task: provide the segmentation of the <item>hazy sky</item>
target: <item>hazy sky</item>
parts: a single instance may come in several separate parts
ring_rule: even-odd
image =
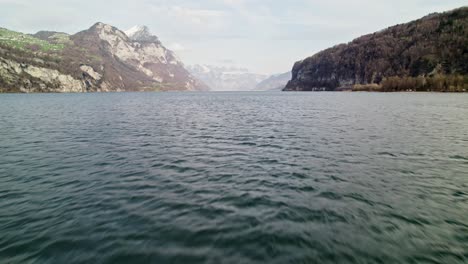
[[[159,36],[165,45],[174,50],[186,64],[194,64],[239,65],[260,73],[277,73],[289,71],[295,61],[302,59],[330,46],[351,40],[361,35],[374,32],[392,25],[410,21],[432,12],[438,12],[468,5],[468,0],[330,0],[165,0],[115,0],[111,1],[89,0],[0,0],[0,27],[31,33],[43,29],[61,31],[72,33],[88,28],[97,21],[108,23],[124,30],[134,25],[148,25],[154,34]]]

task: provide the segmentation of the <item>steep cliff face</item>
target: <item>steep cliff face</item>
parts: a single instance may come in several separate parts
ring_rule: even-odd
[[[0,32],[0,88],[4,91],[31,92],[43,92],[130,91],[183,90],[187,91],[208,90],[207,86],[192,76],[173,52],[165,48],[156,36],[151,35],[147,27],[138,27],[126,33],[114,27],[101,23],[97,23],[89,29],[70,36],[64,33],[42,31],[34,35],[27,35],[5,30]]]
[[[0,58],[0,77],[7,83],[15,83],[15,90],[10,91],[25,92],[81,92],[86,91],[86,87],[83,81],[74,78],[73,76],[61,73],[57,70],[44,67],[39,67],[28,64],[18,63],[11,60]],[[9,91],[3,87],[4,91]]]
[[[468,74],[468,8],[464,7],[450,12],[439,14],[433,14],[418,20],[405,24],[395,26],[379,32],[361,37],[347,44],[342,44],[326,50],[295,64],[292,71],[292,79],[283,90],[290,91],[334,90],[350,88],[356,85],[381,84],[386,78],[394,76],[405,77],[429,76],[436,71],[442,74],[457,74],[464,75]]]
[[[139,61],[137,68],[146,69],[145,73],[151,72],[153,75],[153,79],[167,83],[179,87],[184,87],[188,90],[209,90],[209,87],[201,81],[190,74],[183,64],[173,51],[166,49],[162,44],[157,37],[151,34],[148,27],[144,26],[137,26],[125,32],[133,42],[135,46],[135,51],[138,55],[137,61]]]

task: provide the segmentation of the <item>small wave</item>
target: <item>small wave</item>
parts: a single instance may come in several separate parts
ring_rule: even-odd
[[[408,217],[400,214],[394,213],[385,214],[392,218],[397,219],[406,223],[419,226],[428,225],[431,223],[427,220],[423,218],[417,217]]]
[[[333,192],[325,191],[327,192],[322,192],[317,195],[317,197],[325,198],[327,199],[334,200],[338,200],[342,199],[343,196],[340,194]]]
[[[350,193],[352,194],[348,194],[344,195],[344,197],[352,199],[356,201],[362,202],[368,205],[373,206],[375,205],[375,202],[369,200],[365,198],[360,194],[356,193]]]
[[[448,157],[452,159],[459,160],[468,161],[468,157],[463,156],[459,155],[455,155]]]
[[[252,142],[242,142],[237,145],[250,146],[257,146],[257,144]]]
[[[390,152],[378,152],[377,155],[383,156],[387,156],[396,157],[398,156]]]
[[[458,197],[462,197],[468,195],[466,192],[460,191],[455,191],[453,194],[453,196]]]

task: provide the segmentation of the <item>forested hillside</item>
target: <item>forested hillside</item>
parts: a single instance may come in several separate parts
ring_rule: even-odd
[[[468,7],[463,7],[449,12],[432,14],[418,20],[405,24],[397,25],[381,31],[358,38],[347,44],[342,44],[318,53],[294,65],[292,79],[284,89],[289,91],[354,90],[396,91],[408,90],[429,91],[468,91]]]

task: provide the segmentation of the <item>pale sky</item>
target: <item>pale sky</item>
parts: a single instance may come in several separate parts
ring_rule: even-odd
[[[361,35],[374,32],[396,24],[407,22],[416,19],[433,12],[440,12],[468,5],[468,0],[329,0],[143,0],[116,0],[110,1],[92,0],[0,0],[0,27],[30,33],[40,30],[50,30],[74,33],[88,28],[96,22],[108,23],[125,30],[135,25],[147,25],[155,35],[159,37],[165,46],[175,51],[185,64],[235,65],[245,67],[254,72],[268,74],[287,72],[291,69],[295,61],[300,60],[328,47],[351,40]]]

